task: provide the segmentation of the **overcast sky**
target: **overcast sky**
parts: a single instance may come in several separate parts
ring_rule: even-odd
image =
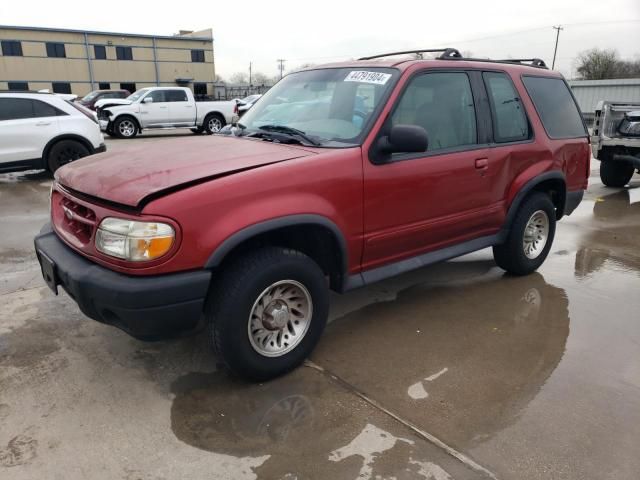
[[[276,58],[285,58],[287,71],[305,63],[320,63],[397,50],[450,46],[483,57],[540,57],[551,64],[555,39],[554,25],[562,24],[556,67],[569,77],[575,73],[575,57],[580,51],[595,47],[617,49],[623,59],[640,59],[640,0],[538,0],[531,2],[508,0],[483,1],[465,0],[443,2],[409,1],[364,2],[351,0],[291,1],[266,1],[241,0],[237,2],[201,1],[178,2],[137,0],[117,6],[113,4],[88,3],[82,0],[31,0],[25,3],[2,0],[0,4],[0,24],[67,28],[167,35],[175,34],[179,29],[195,30],[213,28],[217,73],[225,79],[240,70],[247,71],[251,60],[254,70],[270,75],[277,74]]]

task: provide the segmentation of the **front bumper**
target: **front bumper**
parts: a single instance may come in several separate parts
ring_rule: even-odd
[[[53,276],[53,281],[46,281],[57,292],[58,284],[75,300],[83,313],[94,320],[115,326],[140,339],[162,338],[197,327],[203,311],[211,277],[209,270],[150,276],[130,276],[118,273],[89,261],[63,243],[47,224],[34,240],[36,252],[44,275]]]
[[[96,148],[95,148],[93,153],[95,154],[102,153],[106,152],[107,150],[106,144],[102,143]]]
[[[109,124],[109,121],[100,119],[101,120],[98,120],[100,127],[101,131],[106,131]]]

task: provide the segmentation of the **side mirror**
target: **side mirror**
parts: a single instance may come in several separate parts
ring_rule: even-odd
[[[395,153],[414,153],[425,152],[428,147],[428,138],[426,130],[422,127],[415,125],[409,125],[399,124],[393,126],[388,136],[380,138],[379,143],[380,151],[388,154]]]
[[[151,103],[153,102],[153,98],[150,96],[148,96],[143,99],[143,103]]]

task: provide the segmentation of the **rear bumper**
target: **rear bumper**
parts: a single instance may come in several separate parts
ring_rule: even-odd
[[[96,148],[95,148],[93,153],[95,154],[99,153],[103,153],[107,151],[107,149],[106,144],[102,143]]]
[[[50,225],[46,225],[35,239],[35,249],[42,267],[43,254],[54,263],[55,286],[61,286],[76,302],[84,314],[97,321],[118,327],[136,338],[147,339],[167,337],[186,330],[190,330],[197,326],[203,311],[211,276],[208,270],[153,276],[137,277],[120,274],[91,262],[65,245],[51,229]]]

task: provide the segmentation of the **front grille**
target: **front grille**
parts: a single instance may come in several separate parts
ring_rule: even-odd
[[[54,190],[52,197],[52,219],[57,230],[68,240],[77,246],[82,248],[87,245],[91,241],[96,225],[96,216],[93,210],[82,205]]]
[[[109,120],[109,112],[105,110],[101,109],[98,109],[97,114],[98,119],[101,120]]]

